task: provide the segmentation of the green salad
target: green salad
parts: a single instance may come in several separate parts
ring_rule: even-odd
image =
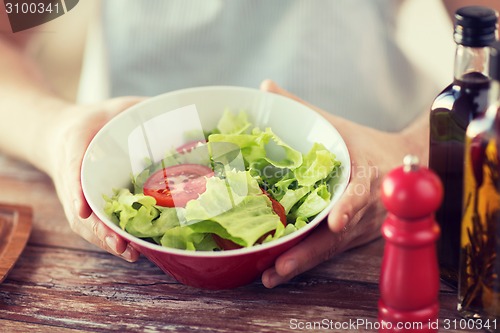
[[[317,142],[305,155],[283,142],[270,128],[261,129],[252,125],[245,112],[233,113],[226,110],[214,130],[205,135],[205,140],[189,142],[170,153],[162,160],[151,164],[140,173],[132,176],[130,188],[114,189],[112,196],[104,196],[106,213],[119,227],[132,235],[166,247],[189,250],[210,251],[237,249],[271,241],[298,230],[309,222],[329,204],[332,196],[330,184],[340,173],[340,163],[334,154]]]

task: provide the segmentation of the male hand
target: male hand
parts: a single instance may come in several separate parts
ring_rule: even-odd
[[[344,251],[371,241],[380,236],[380,229],[385,213],[379,199],[379,189],[381,180],[386,173],[396,166],[401,164],[404,156],[409,153],[409,138],[402,133],[390,133],[380,131],[354,123],[328,113],[303,101],[297,97],[286,91],[270,80],[266,80],[260,85],[262,90],[282,95],[303,103],[319,113],[334,125],[346,143],[351,159],[351,177],[347,188],[328,216],[327,223],[323,223],[306,239],[280,256],[276,261],[274,266],[265,271],[262,276],[262,282],[266,287],[271,288],[283,283]]]

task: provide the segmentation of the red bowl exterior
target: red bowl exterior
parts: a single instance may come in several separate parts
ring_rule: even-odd
[[[187,250],[185,254],[173,253],[149,248],[132,241],[134,247],[166,273],[170,275],[183,284],[198,288],[218,290],[235,288],[246,285],[256,280],[265,270],[273,265],[277,257],[304,239],[313,229],[308,232],[280,244],[257,251],[245,253],[236,253],[233,255],[228,255],[229,250],[225,252],[223,256],[203,256],[198,252],[196,256],[191,255]]]

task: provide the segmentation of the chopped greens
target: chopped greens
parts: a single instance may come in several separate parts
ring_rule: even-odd
[[[200,154],[194,153],[171,154],[161,161],[153,164],[138,175],[133,176],[130,189],[116,189],[112,196],[104,196],[105,211],[120,228],[137,237],[168,247],[188,250],[209,251],[221,249],[214,240],[213,235],[229,240],[242,247],[249,247],[261,242],[268,242],[292,233],[304,226],[327,207],[332,196],[330,184],[333,178],[339,176],[340,163],[333,154],[320,143],[315,143],[308,153],[302,154],[281,140],[270,128],[262,129],[252,126],[245,112],[233,113],[226,110],[216,128],[207,135],[207,144],[198,146],[211,158],[200,158]],[[216,174],[206,179],[206,190],[195,199],[187,202],[186,207],[163,207],[156,204],[155,198],[143,194],[144,183],[156,171],[170,165],[193,163],[208,165]],[[287,226],[281,222],[268,195],[282,205],[286,214]],[[230,149],[222,153],[217,153],[215,148],[218,143],[230,144],[238,150]],[[243,160],[240,169],[229,163],[239,154]]]

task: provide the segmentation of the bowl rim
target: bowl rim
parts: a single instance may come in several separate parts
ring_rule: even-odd
[[[310,232],[320,224],[330,212],[333,207],[338,201],[332,202],[333,197],[326,208],[316,215],[316,217],[305,226],[296,231],[275,240],[268,242],[238,249],[222,251],[195,251],[164,247],[158,244],[152,243],[132,235],[123,230],[109,219],[105,214],[101,214],[99,207],[92,202],[87,201],[93,213],[109,228],[120,236],[134,245],[167,254],[177,255],[186,257],[211,258],[220,258],[236,256],[244,256],[278,247]],[[345,181],[337,191],[341,190],[343,195],[350,181],[351,173],[351,159],[348,147],[337,129],[319,113],[308,106],[293,99],[288,97],[254,88],[236,86],[216,85],[210,86],[202,86],[186,88],[163,93],[149,98],[131,106],[121,112],[107,122],[94,136],[87,147],[82,162],[80,175],[83,194],[86,201],[88,189],[85,183],[85,166],[88,160],[88,156],[89,152],[96,143],[107,127],[111,126],[112,121],[125,116],[138,108],[142,108],[145,104],[155,103],[157,99],[199,91],[221,90],[234,91],[256,94],[270,95],[277,99],[285,99],[293,104],[297,104],[301,108],[318,116],[319,121],[323,123],[333,132],[338,136],[343,149],[349,163],[344,166],[343,170],[346,174]]]

